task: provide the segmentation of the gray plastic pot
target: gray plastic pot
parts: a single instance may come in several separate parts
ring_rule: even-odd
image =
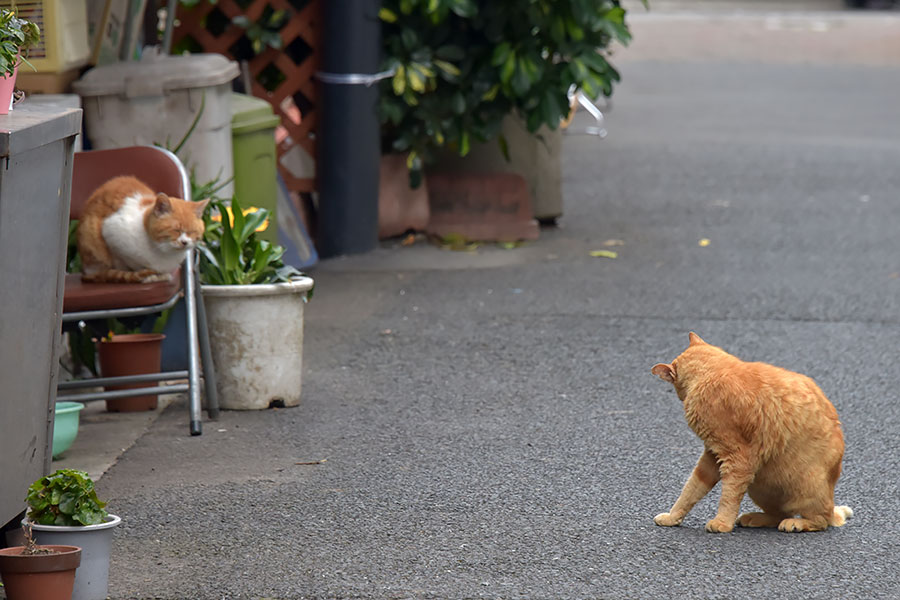
[[[287,407],[299,405],[301,385],[304,309],[306,296],[313,286],[313,279],[306,277],[299,277],[288,282],[269,284],[235,285],[205,285],[201,287],[205,305],[211,350],[216,371],[219,404],[222,409],[239,410],[257,410],[277,406]]]
[[[76,546],[82,548],[81,563],[76,572],[72,600],[105,600],[107,596],[110,555],[114,528],[121,523],[121,519],[114,515],[109,515],[109,520],[100,524],[84,526],[60,526],[31,523],[33,535],[37,544],[45,545],[65,545]],[[26,518],[22,523],[28,522]]]

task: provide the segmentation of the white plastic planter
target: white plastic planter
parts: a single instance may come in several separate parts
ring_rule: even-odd
[[[122,522],[119,516],[109,515],[109,519],[105,523],[83,526],[64,526],[32,524],[33,537],[38,544],[47,545],[70,545],[82,548],[81,563],[76,572],[72,600],[103,600],[107,598],[110,555],[114,528]],[[28,520],[22,520],[23,525]]]
[[[231,88],[230,83],[239,73],[238,64],[218,54],[162,55],[147,52],[140,61],[120,62],[99,66],[89,70],[72,87],[82,98],[87,136],[95,149],[157,144],[174,146],[183,138],[203,105],[203,114],[180,154],[189,168],[194,168],[199,183],[205,183],[219,176],[223,182],[232,178]],[[219,194],[226,198],[233,192],[231,182]]]
[[[206,311],[211,350],[216,372],[219,406],[223,409],[249,410],[264,409],[274,406],[294,406],[300,403],[301,387],[304,309],[306,297],[314,282],[306,276],[284,283],[244,285],[203,285],[202,290]]]

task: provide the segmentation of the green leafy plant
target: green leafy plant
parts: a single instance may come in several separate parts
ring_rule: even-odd
[[[25,56],[29,47],[37,45],[40,40],[40,31],[38,26],[34,23],[18,17],[14,9],[0,9],[0,71],[5,75],[12,75],[19,59],[34,68],[27,60]]]
[[[280,31],[291,17],[290,12],[283,9],[276,10],[267,5],[258,20],[254,22],[244,15],[237,16],[232,19],[233,24],[245,30],[245,34],[250,42],[251,48],[256,55],[261,54],[265,49],[270,48],[278,50],[282,49],[283,43]]]
[[[180,0],[180,4],[188,8],[192,8],[201,3],[204,0]],[[206,0],[210,4],[216,4],[218,0]]]
[[[257,238],[256,233],[265,229],[269,221],[269,211],[264,208],[243,210],[237,198],[232,198],[230,205],[220,200],[211,201],[204,216],[206,228],[202,242],[198,245],[199,255],[199,272],[202,283],[213,285],[247,285],[251,284],[284,282],[303,274],[293,267],[283,263],[284,248]]]
[[[109,517],[105,509],[106,503],[99,500],[94,489],[94,484],[86,472],[70,469],[61,469],[49,475],[38,479],[29,488],[25,500],[29,507],[28,518],[35,523],[45,525],[78,526],[102,523]]]
[[[392,78],[382,82],[379,114],[382,125],[383,151],[409,152],[407,163],[415,180],[424,163],[432,159],[437,148],[445,148],[465,157],[473,143],[499,139],[504,154],[508,154],[500,132],[502,119],[511,113],[519,115],[533,134],[543,125],[555,130],[570,111],[569,92],[576,88],[593,99],[611,94],[620,74],[608,61],[610,47],[615,41],[625,45],[632,39],[625,21],[626,12],[618,0],[384,0],[381,10],[384,69],[395,71]]]

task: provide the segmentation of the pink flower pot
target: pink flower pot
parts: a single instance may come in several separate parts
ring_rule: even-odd
[[[7,115],[12,108],[12,101],[18,69],[18,64],[14,69],[12,75],[5,75],[0,80],[0,115]]]

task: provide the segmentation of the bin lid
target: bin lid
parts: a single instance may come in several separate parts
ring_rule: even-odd
[[[232,134],[248,133],[267,128],[273,128],[280,124],[280,117],[274,114],[272,107],[267,101],[253,96],[233,92],[231,98],[232,122]]]
[[[98,66],[89,70],[77,81],[72,83],[74,90],[83,97],[90,96],[123,95],[127,97],[156,96],[174,90],[209,87],[229,82],[238,76],[239,70],[237,63],[219,54],[209,53],[186,55],[163,55],[150,51],[145,51],[140,61],[127,61]]]

